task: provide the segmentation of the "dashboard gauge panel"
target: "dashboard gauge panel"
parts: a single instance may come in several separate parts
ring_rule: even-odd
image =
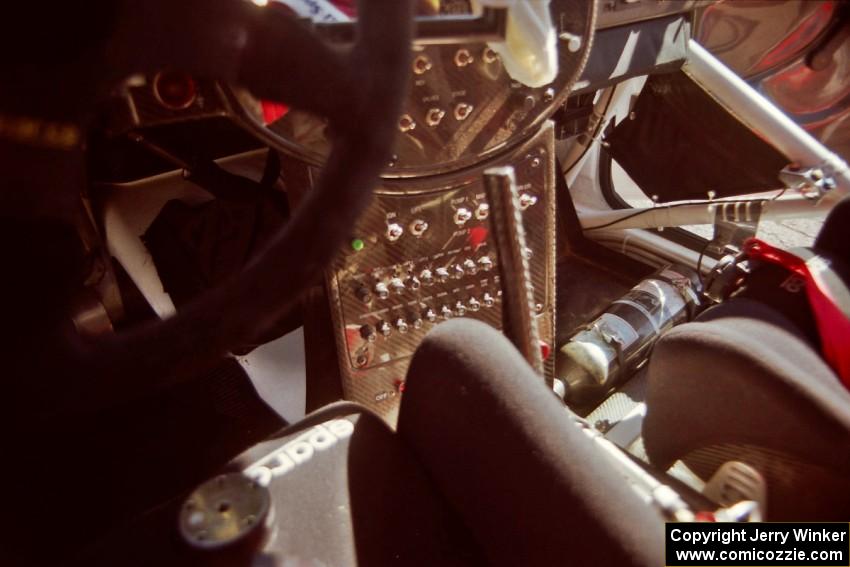
[[[588,57],[596,13],[596,3],[583,0],[552,0],[551,9],[558,35],[559,74],[553,83],[537,88],[531,88],[511,79],[497,54],[484,42],[455,44],[414,46],[411,84],[405,106],[398,120],[398,133],[393,157],[384,173],[384,177],[412,177],[442,173],[470,166],[524,140],[549,117],[568,96]],[[321,165],[330,149],[326,122],[303,111],[291,110],[273,122],[264,124],[260,103],[244,92],[233,91],[231,97],[241,108],[243,119],[252,122],[251,127],[264,129],[263,137],[282,150],[313,165]]]

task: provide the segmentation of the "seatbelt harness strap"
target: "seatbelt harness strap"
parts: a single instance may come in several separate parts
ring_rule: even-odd
[[[831,269],[829,260],[808,250],[798,250],[794,253],[774,247],[756,238],[751,238],[745,244],[745,251],[748,258],[778,265],[800,278],[804,284],[808,301],[814,316],[821,342],[822,354],[846,387],[850,390],[850,308],[850,291],[839,276]]]

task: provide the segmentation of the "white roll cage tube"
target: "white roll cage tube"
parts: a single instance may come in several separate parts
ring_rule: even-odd
[[[824,218],[832,207],[832,203],[822,200],[818,202],[802,196],[775,199],[765,198],[733,199],[720,199],[712,201],[679,202],[668,205],[660,205],[653,207],[620,209],[600,211],[582,211],[580,219],[583,229],[587,231],[598,229],[662,228],[715,223],[718,211],[722,209],[725,219],[741,222],[753,222],[759,220],[775,221],[794,218]],[[761,211],[756,211],[755,204],[761,204]]]
[[[596,211],[583,210],[580,214],[580,221],[584,230],[670,227],[714,223],[718,208],[722,206],[726,215],[752,221],[749,201],[761,203],[760,219],[765,220],[778,220],[803,217],[808,218],[824,217],[835,203],[850,195],[850,171],[846,162],[815,139],[774,105],[695,41],[690,39],[688,60],[683,70],[709,94],[740,121],[786,156],[799,170],[819,169],[832,180],[832,187],[817,199],[801,195],[792,195],[782,198],[735,199],[683,202],[651,207]]]

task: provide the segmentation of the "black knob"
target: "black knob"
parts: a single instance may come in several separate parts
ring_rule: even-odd
[[[357,298],[364,303],[369,303],[372,299],[372,295],[369,289],[365,286],[361,286],[354,292]]]
[[[360,333],[361,337],[369,342],[374,342],[377,337],[375,330],[372,326],[367,324],[368,325],[363,325],[360,329]]]

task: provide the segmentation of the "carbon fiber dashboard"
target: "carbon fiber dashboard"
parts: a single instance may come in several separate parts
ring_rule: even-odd
[[[393,156],[382,176],[401,178],[436,175],[474,166],[484,160],[491,159],[529,137],[564,103],[587,61],[591,47],[596,15],[596,2],[584,0],[552,0],[550,10],[556,33],[559,71],[555,81],[534,89],[510,78],[499,55],[484,42],[460,42],[435,45],[415,45],[412,57],[411,81],[402,114],[398,119],[398,129]],[[312,165],[323,165],[331,146],[328,125],[324,119],[293,108],[279,119],[268,121],[261,113],[262,103],[244,91],[236,90],[231,93],[233,106],[242,124],[272,143],[280,142],[279,149]]]
[[[326,275],[340,369],[346,398],[362,403],[392,423],[396,417],[405,376],[412,354],[427,332],[437,324],[453,317],[472,317],[502,329],[500,262],[492,241],[488,206],[482,180],[483,170],[494,165],[509,165],[515,168],[526,232],[537,318],[542,341],[554,344],[555,258],[554,133],[549,122],[533,138],[507,154],[472,169],[435,178],[400,181],[385,180],[377,191],[376,200],[355,228],[350,246],[340,254]]]

